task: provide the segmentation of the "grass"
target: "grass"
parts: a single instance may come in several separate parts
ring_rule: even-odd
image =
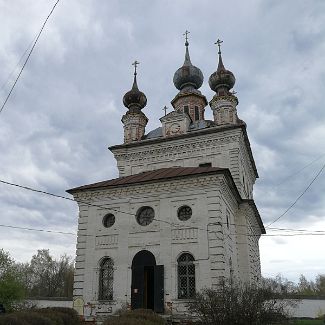
[[[295,320],[293,323],[293,325],[323,325],[325,324],[323,320]]]

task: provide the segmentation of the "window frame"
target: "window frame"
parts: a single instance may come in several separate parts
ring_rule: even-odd
[[[99,273],[99,285],[98,296],[98,300],[103,301],[109,301],[113,300],[114,293],[113,289],[114,281],[114,263],[113,259],[109,257],[106,257],[101,260],[100,264]],[[104,276],[104,272],[107,271],[107,285],[103,286]],[[103,292],[107,290],[109,291],[107,292]]]
[[[193,212],[192,208],[190,206],[186,205],[182,205],[182,206],[178,208],[177,212],[177,216],[178,220],[183,221],[181,222],[187,221],[192,218]],[[187,219],[182,219],[181,220],[180,215],[184,209],[190,209],[190,213],[189,217],[185,218]]]
[[[177,262],[177,281],[178,279],[177,288],[177,295],[178,299],[185,299],[189,300],[195,298],[196,288],[196,279],[195,260],[192,254],[187,252],[184,252],[178,257]],[[181,284],[186,282],[185,287]]]
[[[116,219],[115,215],[111,213],[106,213],[108,214],[105,214],[102,220],[102,223],[105,228],[110,228],[115,224],[116,220]],[[113,217],[114,219],[113,223],[110,223],[108,226],[107,224],[107,220],[109,217]]]
[[[150,206],[141,206],[143,207],[139,208],[136,214],[136,218],[135,218],[138,225],[139,225],[143,227],[150,226],[148,225],[152,224],[155,219],[155,210]],[[145,210],[148,209],[152,210],[153,214],[153,216],[149,223],[145,224],[141,224],[139,221],[140,216],[143,211]]]

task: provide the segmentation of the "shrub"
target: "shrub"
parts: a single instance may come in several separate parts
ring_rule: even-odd
[[[54,321],[44,315],[42,315],[34,311],[25,311],[23,312],[19,312],[15,313],[15,314],[19,320],[23,320],[27,322],[30,325],[56,325]]]
[[[63,318],[64,314],[59,313],[51,311],[52,310],[44,309],[40,309],[35,312],[39,313],[41,315],[50,319],[56,324],[54,325],[65,325],[65,324],[62,318]]]
[[[22,319],[20,319],[16,316],[18,315],[10,314],[8,315],[1,315],[0,318],[0,325],[30,325],[29,323]]]
[[[116,317],[111,317],[104,322],[103,325],[164,325],[165,323],[163,319],[158,315],[153,312],[152,310],[142,309],[135,309],[137,310],[121,312],[118,317],[117,315]]]
[[[58,307],[51,307],[47,308],[39,309],[38,312],[46,315],[46,314],[54,316],[60,317],[61,321],[58,325],[79,325],[80,321],[79,317],[77,313],[74,309],[70,308]]]
[[[80,325],[81,323],[77,314],[73,309],[67,308],[44,308],[42,309],[28,310],[16,312],[6,315],[1,315],[0,320],[0,325]]]
[[[206,289],[196,295],[196,299],[189,306],[189,310],[200,319],[201,323],[208,325],[243,325],[252,324],[256,325],[273,324],[277,323],[282,324],[286,323],[288,319],[287,313],[290,302],[282,299],[285,298],[275,294],[268,288],[261,288],[254,286],[250,286],[247,284],[233,284],[222,283],[217,290]]]

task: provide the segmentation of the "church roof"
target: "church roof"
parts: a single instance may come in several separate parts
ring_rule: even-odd
[[[133,184],[149,182],[189,176],[221,173],[226,174],[232,178],[230,172],[227,168],[207,167],[171,167],[169,168],[163,168],[151,171],[148,171],[137,174],[104,181],[86,185],[67,190],[67,192],[71,194],[78,191],[88,190],[111,187],[131,185]]]

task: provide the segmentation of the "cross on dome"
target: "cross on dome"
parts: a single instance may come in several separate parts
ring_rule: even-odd
[[[188,46],[189,45],[188,40],[188,34],[191,33],[187,30],[186,30],[183,35],[184,37],[185,35],[185,45]]]
[[[134,66],[134,75],[137,75],[137,65],[141,63],[136,60],[131,64]]]
[[[165,117],[167,114],[168,107],[166,106],[163,107],[165,108],[161,109],[165,112]]]
[[[213,44],[216,44],[217,45],[219,50],[218,53],[219,54],[221,54],[221,43],[223,43],[223,41],[219,39]]]

